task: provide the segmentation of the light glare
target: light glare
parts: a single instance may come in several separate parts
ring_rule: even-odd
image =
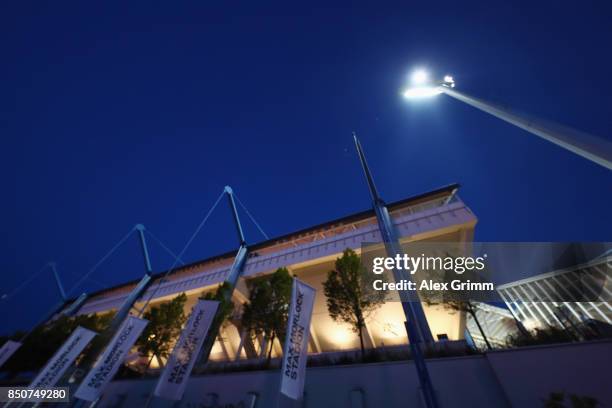
[[[414,71],[411,77],[411,79],[412,83],[417,84],[423,84],[428,81],[428,74],[425,70],[421,69],[417,69],[419,70]]]
[[[406,90],[403,95],[405,98],[412,99],[432,97],[438,95],[444,91],[439,87],[414,87]]]

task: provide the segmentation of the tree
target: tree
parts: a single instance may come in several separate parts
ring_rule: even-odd
[[[200,299],[207,300],[212,300],[219,301],[219,305],[214,319],[213,320],[211,327],[214,327],[215,325],[222,326],[232,314],[234,310],[234,304],[231,299],[231,295],[234,290],[228,282],[223,282],[213,294],[213,292],[203,293],[200,297]]]
[[[477,316],[476,308],[469,298],[465,291],[442,291],[435,289],[427,290],[419,289],[418,294],[421,301],[425,302],[428,306],[439,305],[448,310],[455,312],[468,313],[473,319],[483,339],[488,350],[492,350],[492,347],[486,334]],[[427,271],[427,278],[435,282],[449,282],[457,277],[456,272],[451,272],[440,267],[437,269],[431,269]],[[483,282],[483,277],[473,271],[465,271],[463,275],[462,281]],[[459,254],[447,251],[443,257],[448,258],[455,258]]]
[[[289,272],[286,268],[279,268],[271,275],[253,279],[248,283],[250,291],[249,302],[244,305],[244,309],[242,317],[242,323],[245,329],[254,336],[262,336],[265,342],[269,347],[267,355],[267,362],[270,362],[274,341],[277,337],[281,342],[284,338],[288,317],[290,297],[291,297],[292,278]]]
[[[532,331],[527,333],[518,332],[508,335],[506,339],[506,345],[511,348],[517,347],[560,343],[576,341],[575,339],[570,331],[563,328],[559,328],[554,326],[548,326],[541,328],[536,328]]]
[[[586,396],[581,396],[574,394],[569,394],[569,401],[571,404],[571,408],[595,408],[601,405],[597,399],[592,397]],[[543,408],[564,408],[568,407],[565,403],[565,393],[561,392],[553,392],[549,394],[547,399],[543,401]]]
[[[77,327],[81,326],[99,333],[107,327],[115,313],[110,312],[103,314],[80,315],[72,317],[62,315],[53,320],[34,328],[25,339],[22,345],[2,368],[12,372],[27,371],[33,371],[37,370],[43,366],[61,346]],[[26,333],[18,332],[0,339],[0,344],[9,339],[20,341]]]
[[[363,337],[363,330],[366,325],[366,320],[369,314],[382,305],[386,297],[384,292],[375,290],[372,285],[375,275],[368,272],[362,264],[359,256],[351,249],[346,249],[341,257],[336,260],[335,269],[329,272],[323,286],[329,313],[333,320],[346,322],[352,326],[352,330],[359,335],[362,360],[365,352]]]
[[[232,314],[234,310],[234,304],[232,300],[232,296],[233,288],[229,282],[223,282],[217,289],[215,292],[203,293],[200,297],[200,299],[207,300],[214,300],[219,301],[219,305],[217,311],[209,329],[207,337],[202,348],[202,352],[201,361],[207,361],[208,357],[222,326],[225,324]]]
[[[186,318],[184,311],[184,307],[187,300],[188,299],[184,292],[168,302],[152,307],[144,314],[143,318],[150,321],[137,341],[138,351],[144,356],[150,357],[145,369],[146,371],[149,367],[154,357],[161,358],[168,358],[172,346],[179,335]]]
[[[442,303],[441,303],[444,308],[457,312],[469,313],[472,317],[485,343],[488,350],[492,350],[492,347],[480,323],[476,314],[476,310],[471,302],[467,300],[446,300]],[[425,300],[428,305],[438,304],[437,303]]]

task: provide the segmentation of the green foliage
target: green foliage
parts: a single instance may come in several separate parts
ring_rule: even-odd
[[[507,337],[506,342],[506,347],[516,347],[540,345],[581,341],[588,341],[612,337],[612,331],[610,331],[610,326],[602,322],[598,322],[594,320],[589,320],[577,323],[568,320],[564,320],[564,327],[552,326],[539,327],[529,332],[518,332]]]
[[[552,392],[547,399],[543,401],[543,408],[565,408],[563,401],[565,397],[563,393],[558,393]]]
[[[223,282],[217,289],[215,292],[203,293],[200,297],[200,299],[209,300],[214,300],[219,301],[219,305],[217,311],[209,329],[208,334],[204,342],[202,349],[202,355],[205,362],[208,358],[221,327],[224,325],[231,316],[234,310],[234,304],[232,300],[232,293],[234,288],[227,282]]]
[[[159,358],[167,358],[175,341],[179,335],[186,318],[184,311],[185,304],[187,300],[185,293],[182,293],[171,300],[171,301],[154,306],[144,313],[143,318],[150,321],[137,341],[138,350],[142,355],[150,357],[148,366],[156,355]]]
[[[336,260],[335,269],[329,272],[326,280],[323,284],[329,315],[336,321],[342,321],[351,325],[352,329],[359,335],[362,357],[364,352],[363,332],[368,315],[383,304],[385,300],[385,292],[374,290],[372,283],[375,277],[373,273],[368,273],[362,264],[358,255],[352,249],[346,249],[341,257]]]
[[[111,312],[100,315],[96,314],[86,315],[80,315],[72,317],[61,316],[56,319],[45,324],[37,327],[27,336],[23,344],[16,352],[5,364],[1,369],[13,372],[28,371],[33,371],[37,370],[43,366],[61,346],[74,330],[79,326],[92,330],[99,333],[105,329],[112,319],[115,313]],[[18,332],[4,339],[12,339],[18,341],[23,337],[24,332]]]
[[[274,339],[277,338],[282,341],[284,338],[288,317],[290,299],[291,295],[292,278],[289,272],[286,268],[279,268],[271,275],[253,279],[248,282],[250,292],[249,299],[249,303],[245,304],[242,319],[242,323],[245,329],[254,336],[262,335],[266,340],[269,347],[268,356],[268,361],[270,360]]]
[[[571,405],[565,405],[565,394],[561,392],[552,392],[547,399],[543,401],[543,408],[596,408],[601,405],[595,398],[586,396],[581,396],[573,394],[569,394],[569,401]]]
[[[595,408],[600,405],[596,398],[585,396],[580,396],[573,394],[569,394],[569,398],[573,408]]]
[[[210,327],[220,328],[232,314],[234,310],[234,304],[231,299],[233,290],[233,287],[227,282],[223,282],[214,293],[211,292],[200,295],[200,299],[207,300],[215,300],[220,302],[214,319]]]
[[[477,316],[476,311],[474,307],[470,301],[462,300],[454,300],[447,300],[442,303],[433,302],[425,300],[428,306],[437,305],[441,305],[445,309],[451,311],[451,313],[459,312],[462,313],[469,313],[474,321],[487,347],[490,351],[492,347],[480,322]]]
[[[509,335],[506,340],[506,345],[509,347],[517,347],[538,345],[547,344],[561,343],[574,341],[574,338],[571,333],[564,329],[552,326],[550,326],[543,328],[537,328],[527,335],[519,331],[519,332]]]

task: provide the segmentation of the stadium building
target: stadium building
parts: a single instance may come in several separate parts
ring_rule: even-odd
[[[271,273],[282,266],[302,280],[317,289],[311,327],[309,352],[320,353],[355,349],[359,347],[359,337],[346,325],[333,321],[328,314],[322,283],[338,258],[347,247],[359,253],[363,243],[382,242],[374,210],[367,210],[249,246],[249,256],[244,267],[243,274],[233,294],[233,300],[238,307],[249,299],[245,280]],[[445,187],[387,205],[402,244],[415,241],[460,242],[472,241],[477,218],[457,194],[458,184]],[[158,287],[159,281],[165,272],[157,275],[142,298],[147,299],[155,290],[151,306],[167,301],[181,293],[186,293],[188,300],[185,307],[187,313],[203,293],[214,291],[226,279],[236,252],[229,252],[180,267],[170,273]],[[404,326],[405,317],[400,302],[387,302],[369,317],[364,332],[365,344],[367,348],[403,345],[408,342]],[[240,321],[237,317],[224,326],[212,350],[211,360],[233,360],[258,357],[267,346],[259,339],[252,339],[241,330]],[[440,306],[423,305],[434,339],[463,340],[466,327],[465,314],[447,310]],[[77,314],[103,313],[118,309],[137,283],[136,281],[92,293]],[[276,340],[272,356],[281,355],[282,345]],[[154,360],[152,367],[161,364]]]

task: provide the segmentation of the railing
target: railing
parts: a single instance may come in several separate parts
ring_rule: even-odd
[[[320,232],[314,232],[312,241],[289,247],[283,244],[283,249],[252,257],[247,260],[244,271],[245,276],[254,275],[285,266],[335,254],[347,248],[358,249],[363,242],[379,242],[381,238],[374,215],[370,217],[354,222],[354,228],[347,228],[351,223],[330,228],[323,237]],[[432,199],[402,208],[392,210],[391,213],[397,226],[400,236],[409,236],[455,224],[475,220],[474,216],[456,194],[452,194]],[[170,276],[167,283],[162,284],[156,297],[206,287],[223,282],[231,265],[218,266],[218,264],[209,269],[207,265],[202,265],[200,270],[188,276],[183,276],[177,279]],[[85,304],[82,311],[88,313],[111,309],[118,306],[126,295],[109,293],[92,299]],[[270,245],[270,251],[276,245]]]

